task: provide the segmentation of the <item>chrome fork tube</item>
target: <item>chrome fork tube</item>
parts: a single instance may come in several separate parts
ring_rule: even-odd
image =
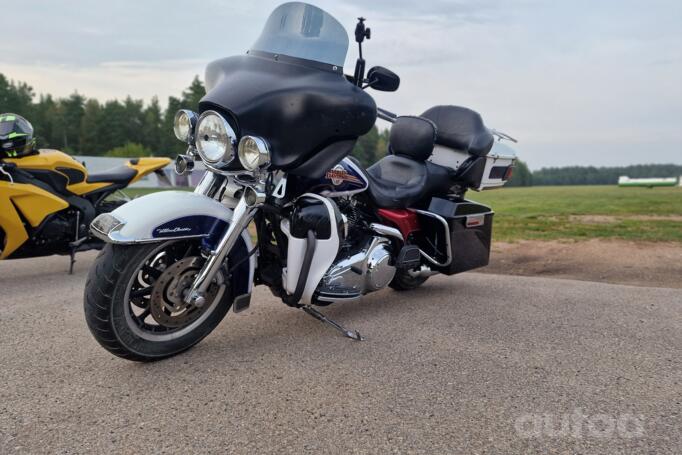
[[[227,229],[220,239],[215,249],[210,254],[206,262],[196,277],[190,289],[185,298],[186,303],[190,303],[200,307],[206,303],[205,298],[206,291],[218,271],[222,265],[227,255],[234,245],[245,228],[246,228],[253,218],[258,206],[247,204],[246,196],[242,196],[234,210],[232,219]]]
[[[225,177],[216,174],[210,171],[205,172],[200,181],[193,192],[205,195],[209,197],[214,197],[220,187],[225,181]]]

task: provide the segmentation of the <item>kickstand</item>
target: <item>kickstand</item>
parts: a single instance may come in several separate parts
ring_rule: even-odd
[[[76,251],[75,253],[75,249],[71,249],[70,254],[70,260],[69,271],[69,275],[72,275],[73,273],[74,265],[76,261],[75,257]]]
[[[75,256],[77,251],[79,251],[79,247],[85,243],[88,238],[87,237],[83,237],[69,244],[70,250],[70,258],[69,275],[73,274],[74,265],[76,261]]]
[[[311,316],[320,321],[331,326],[342,333],[346,337],[353,339],[357,341],[362,341],[366,339],[362,336],[361,336],[359,332],[355,330],[348,330],[336,322],[330,319],[323,314],[318,311],[310,305],[302,305],[301,308],[302,310]]]

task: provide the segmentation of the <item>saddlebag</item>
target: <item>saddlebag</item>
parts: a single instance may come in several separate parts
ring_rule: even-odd
[[[457,201],[432,197],[428,211],[419,211],[419,215],[422,237],[419,246],[431,269],[447,275],[452,275],[488,265],[490,252],[493,218],[494,212],[488,207],[472,201],[465,200]],[[450,258],[444,253],[450,251]]]

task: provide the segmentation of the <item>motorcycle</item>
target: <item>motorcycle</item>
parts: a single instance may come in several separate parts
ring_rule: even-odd
[[[479,113],[459,106],[435,106],[418,116],[398,116],[378,107],[366,90],[396,91],[401,79],[393,72],[377,65],[366,73],[361,44],[372,35],[360,17],[354,35],[360,51],[353,75],[344,75],[343,66],[350,39],[337,19],[317,7],[302,3],[285,3],[271,13],[259,38],[246,54],[214,61],[206,67],[206,93],[199,105],[199,113],[181,109],[175,117],[174,132],[189,148],[176,159],[176,172],[183,174],[200,159],[208,169],[194,192],[162,192],[141,197],[93,220],[92,233],[107,243],[91,269],[85,292],[84,307],[87,323],[96,340],[111,353],[133,361],[151,361],[175,355],[197,344],[218,325],[231,307],[235,313],[249,308],[254,285],[265,285],[288,306],[299,309],[357,341],[364,337],[325,316],[318,308],[337,302],[355,301],[365,294],[389,287],[401,292],[419,287],[433,274],[453,275],[488,264],[494,212],[489,207],[464,198],[467,191],[501,187],[511,177],[516,155],[500,140],[513,138],[485,127]],[[389,154],[366,170],[350,155],[358,137],[368,132],[379,118],[391,122]],[[247,226],[254,224],[255,246]]]
[[[105,172],[89,174],[85,166],[70,156],[60,151],[41,149],[21,157],[14,158],[4,157],[0,159],[0,260],[38,257],[56,254],[70,256],[69,273],[73,273],[76,252],[94,249],[101,249],[104,244],[100,239],[89,235],[89,224],[100,214],[112,211],[126,202],[126,198],[113,200],[109,197],[153,171],[166,177],[161,170],[172,161],[167,158],[139,158],[130,160],[125,164]]]

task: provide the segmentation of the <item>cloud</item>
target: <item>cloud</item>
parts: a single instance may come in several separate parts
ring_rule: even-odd
[[[338,18],[352,35],[357,16],[364,15],[374,35],[363,46],[368,65],[383,65],[396,71],[403,80],[398,93],[372,93],[380,106],[404,114],[416,114],[435,104],[460,104],[480,111],[488,124],[520,138],[519,151],[533,168],[559,164],[601,164],[682,161],[682,61],[678,52],[682,47],[682,1],[653,0],[645,3],[623,0],[557,2],[528,0],[426,0],[418,2],[403,0],[322,0],[314,2]],[[268,14],[281,0],[243,2],[158,0],[109,2],[25,0],[16,5],[22,15],[31,18],[31,33],[26,33],[24,22],[14,20],[6,24],[0,44],[0,71],[12,78],[27,81],[39,91],[65,96],[74,90],[102,99],[130,96],[148,99],[158,94],[162,102],[170,95],[177,95],[213,59],[244,52],[258,35]],[[346,72],[352,72],[357,50],[352,41],[346,61]]]
[[[104,100],[124,98],[129,95],[136,99],[149,100],[156,95],[164,106],[169,96],[178,96],[189,84],[196,74],[203,78],[205,62],[198,60],[175,60],[150,63],[142,62],[104,62],[98,65],[86,66],[61,65],[57,66],[25,65],[9,63],[0,61],[1,72],[14,79],[28,82],[37,94],[52,94],[58,96],[67,96],[76,91],[88,97]]]

